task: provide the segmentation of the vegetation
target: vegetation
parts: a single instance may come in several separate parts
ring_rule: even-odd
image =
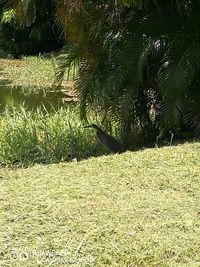
[[[107,119],[117,123],[122,133],[121,137],[125,145],[133,148],[136,144],[145,145],[154,143],[159,136],[163,137],[171,131],[178,137],[181,133],[195,135],[200,133],[199,72],[200,61],[199,54],[200,42],[199,19],[200,4],[198,0],[189,1],[185,0],[181,1],[177,0],[169,1],[144,0],[92,1],[80,1],[63,0],[50,3],[42,9],[36,0],[25,1],[17,0],[8,0],[4,6],[2,17],[2,21],[9,24],[13,21],[19,27],[34,26],[38,19],[42,18],[41,14],[49,14],[48,18],[53,19],[57,30],[61,35],[66,45],[62,53],[57,71],[57,83],[61,82],[66,69],[77,66],[78,72],[75,82],[75,88],[80,98],[82,119],[86,119],[88,109],[97,109],[105,124]],[[48,1],[44,1],[45,6]]]
[[[13,55],[16,57],[27,54],[32,54],[51,51],[60,48],[62,44],[62,40],[59,37],[59,33],[54,25],[54,19],[52,11],[52,1],[49,0],[37,1],[30,0],[26,1],[20,1],[4,0],[0,2],[0,46],[4,51]]]
[[[200,167],[199,169],[200,143],[194,143],[159,149],[149,149],[133,153],[128,152],[117,156],[105,156],[91,159],[86,161],[39,166],[26,169],[0,169],[1,197],[0,222],[1,239],[0,246],[0,262],[2,266],[21,266],[25,267],[38,265],[43,266],[55,265],[60,266],[146,266],[172,267],[183,266],[199,267],[200,253],[200,242],[199,238],[200,232],[199,207]]]
[[[199,17],[200,5],[199,1],[140,1],[101,1],[101,5],[95,4],[95,1],[84,1],[84,5],[68,14],[67,22],[63,10],[67,12],[69,3],[58,6],[58,22],[67,34],[70,44],[66,47],[57,76],[58,82],[62,77],[65,68],[75,61],[79,66],[79,71],[75,84],[81,100],[82,117],[86,117],[86,109],[98,106],[103,113],[119,123],[123,134],[121,138],[131,146],[141,140],[143,144],[155,142],[157,136],[163,136],[170,131],[178,135],[183,132],[198,133],[200,128],[199,78],[199,68],[200,64],[199,51],[200,46]]]
[[[49,51],[66,44],[58,58],[58,66],[53,57],[46,58],[25,57],[19,61],[0,60],[0,66],[4,71],[0,79],[7,73],[7,78],[17,85],[50,87],[55,73],[55,85],[60,85],[76,73],[74,86],[80,101],[81,120],[77,108],[61,109],[50,114],[46,111],[31,112],[24,109],[7,109],[0,116],[0,164],[5,168],[0,168],[0,199],[1,203],[0,216],[0,265],[5,266],[98,266],[160,266],[167,267],[186,266],[197,267],[200,262],[200,220],[199,200],[200,172],[199,164],[200,144],[194,143],[162,148],[147,149],[133,153],[127,152],[120,155],[105,155],[109,152],[96,142],[94,132],[83,128],[84,123],[89,122],[100,124],[111,133],[123,140],[123,144],[130,148],[138,146],[154,145],[169,133],[177,138],[183,133],[192,136],[200,132],[199,74],[200,68],[200,21],[199,16],[200,4],[198,0],[175,0],[169,1],[145,0],[119,0],[115,1],[69,0],[50,1],[26,0],[2,0],[0,4],[0,54],[2,48],[15,56]],[[98,158],[91,158],[87,161],[79,160],[104,154]],[[58,163],[44,166],[40,163]]]
[[[32,87],[39,88],[45,89],[53,87],[55,77],[56,59],[54,55],[46,55],[48,56],[42,55],[44,56],[32,56],[24,57],[20,60],[16,59],[0,59],[0,66],[2,70],[2,78],[7,79],[10,85],[15,86],[23,86],[21,87],[30,91]],[[75,76],[75,71],[71,71],[67,77],[68,73],[64,77],[62,85],[65,87],[73,87],[73,80]]]
[[[77,108],[61,109],[51,114],[46,111],[31,112],[24,109],[16,110],[7,108],[0,116],[0,166],[0,199],[1,203],[0,216],[0,265],[5,266],[98,266],[160,266],[167,267],[186,266],[197,267],[200,262],[200,243],[199,202],[200,170],[199,166],[200,144],[194,143],[162,148],[147,149],[133,153],[127,152],[120,155],[108,155],[107,149],[96,142],[94,131],[82,128],[85,122],[97,123],[121,140],[126,147],[131,148],[156,144],[169,134],[178,138],[182,135],[193,137],[200,132],[200,99],[199,95],[200,47],[200,2],[196,0],[173,0],[169,1],[145,0],[119,0],[115,1],[71,0],[48,1],[28,0],[2,0],[0,4],[0,54],[4,49],[9,57],[42,52],[56,49],[65,44],[56,63],[53,57],[22,57],[21,61],[0,60],[1,73],[0,79],[7,78],[14,84],[30,88],[34,85],[45,88],[52,86],[54,74],[56,78],[53,86],[69,85],[65,82],[75,76],[74,88],[79,98],[81,117]],[[58,163],[45,166],[41,163]],[[90,158],[103,155],[98,158]]]
[[[71,161],[74,159],[78,160],[92,156],[100,155],[109,152],[102,145],[98,144],[95,135],[95,131],[84,129],[78,115],[77,109],[73,108],[59,110],[53,114],[48,113],[43,111],[33,112],[21,108],[18,112],[16,109],[10,110],[7,109],[0,119],[0,161],[3,166],[8,165],[28,166],[37,163],[49,163],[63,161]],[[90,122],[98,121],[98,117],[90,116]]]

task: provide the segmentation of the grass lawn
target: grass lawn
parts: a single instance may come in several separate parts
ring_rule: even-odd
[[[53,83],[55,76],[56,59],[52,56],[47,58],[38,56],[28,56],[30,57],[25,57],[21,59],[0,59],[0,65],[1,71],[0,76],[0,80],[5,78],[9,79],[14,86],[34,87],[51,87]],[[66,76],[63,82],[63,86],[72,87],[73,85],[73,81],[67,81]]]
[[[199,164],[200,154],[200,143],[194,143],[156,149],[148,149],[137,152],[129,152],[119,155],[104,156],[78,162],[66,163],[38,166],[25,169],[0,169],[0,200],[1,204],[0,215],[0,232],[1,236],[0,249],[0,266],[123,266],[200,266],[200,168]]]

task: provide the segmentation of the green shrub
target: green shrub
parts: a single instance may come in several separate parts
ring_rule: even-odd
[[[21,166],[30,165],[36,163],[46,163],[64,161],[70,161],[75,158],[78,160],[85,158],[102,154],[107,152],[106,148],[97,143],[95,138],[95,134],[93,130],[83,128],[84,124],[80,121],[78,111],[75,109],[61,109],[52,114],[39,110],[36,112],[26,111],[23,107],[19,110],[14,109],[5,111],[0,118],[0,160],[2,164],[17,164]],[[96,119],[91,117],[90,119],[94,122]]]

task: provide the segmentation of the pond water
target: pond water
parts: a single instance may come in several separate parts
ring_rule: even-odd
[[[20,87],[11,87],[7,85],[1,85],[0,83],[0,112],[4,111],[6,107],[11,106],[18,108],[22,106],[27,109],[35,111],[39,108],[41,109],[45,109],[49,112],[57,110],[61,107],[66,107],[70,104],[75,103],[76,101],[75,97],[69,94],[68,94],[64,91],[52,91],[49,89],[40,89],[42,88],[36,89],[37,88],[31,89],[29,88],[25,89],[19,86]]]

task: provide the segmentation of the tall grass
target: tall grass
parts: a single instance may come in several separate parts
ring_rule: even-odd
[[[17,164],[21,166],[31,165],[35,163],[46,163],[64,161],[70,161],[75,158],[78,160],[92,156],[103,154],[108,152],[104,147],[97,143],[94,131],[92,130],[83,128],[84,125],[80,122],[78,111],[75,109],[61,109],[53,114],[39,110],[35,112],[28,111],[21,107],[19,111],[14,109],[5,111],[0,118],[0,162],[4,165]],[[94,122],[96,119],[91,117],[90,120]]]

